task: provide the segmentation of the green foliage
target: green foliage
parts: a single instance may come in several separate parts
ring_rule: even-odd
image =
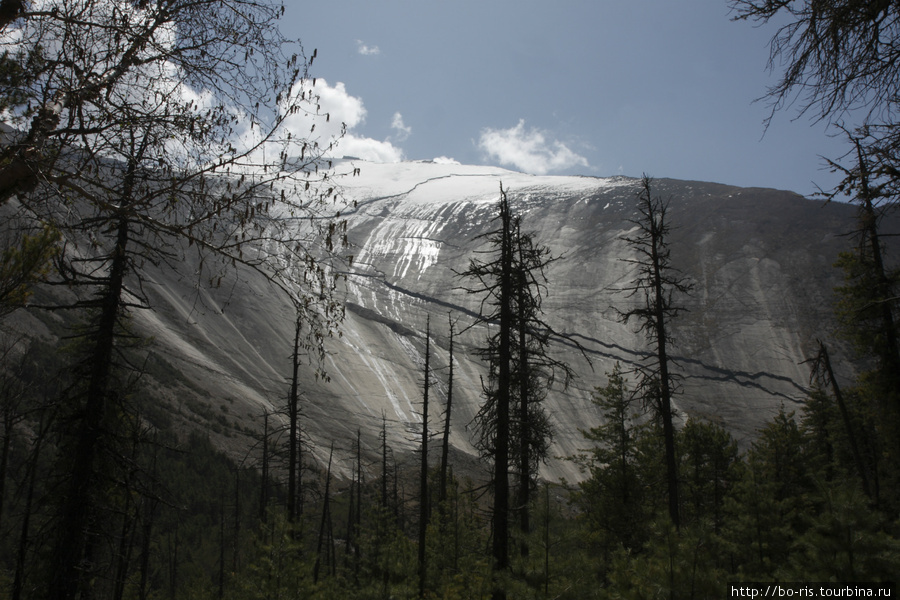
[[[445,598],[468,598],[480,596],[489,581],[490,571],[490,562],[484,551],[488,546],[488,525],[482,515],[474,495],[470,492],[472,483],[467,481],[463,489],[455,479],[448,489],[448,496],[445,503],[436,505],[427,537],[428,543],[429,587],[436,592],[440,590]]]
[[[738,445],[728,432],[719,425],[690,418],[679,433],[680,459],[681,463],[683,515],[685,522],[709,520],[717,533],[721,528],[724,520],[723,508],[725,497],[739,477],[736,471],[739,460]]]
[[[814,508],[810,494],[815,488],[806,468],[803,449],[804,441],[793,415],[782,410],[762,432],[751,448],[742,467],[740,478],[726,502],[727,521],[723,529],[730,560],[737,568],[738,573],[750,580],[758,580],[773,576],[776,569],[786,561],[791,549],[791,541],[803,528],[803,515]]]
[[[641,450],[636,441],[647,433],[647,426],[639,424],[639,415],[634,409],[632,395],[617,363],[609,374],[607,386],[596,389],[592,399],[601,412],[603,423],[582,433],[587,441],[594,444],[580,460],[590,476],[581,483],[576,499],[591,530],[598,533],[592,539],[606,550],[622,545],[627,548],[638,548],[646,537],[642,525],[646,519],[646,480],[641,468]]]
[[[257,530],[250,550],[245,558],[246,566],[240,574],[231,573],[228,598],[246,600],[295,599],[300,600],[310,597],[314,590],[311,577],[312,561],[310,555],[305,555],[303,545],[295,537],[295,529],[287,522],[286,515],[281,511],[274,511],[270,516],[270,521],[268,525]]]
[[[841,466],[841,430],[834,427],[833,404],[820,394],[811,395],[801,421],[783,410],[762,431],[743,457],[729,435],[716,424],[689,419],[678,433],[683,524],[676,530],[667,514],[661,430],[632,413],[626,379],[617,368],[595,395],[604,423],[584,433],[593,446],[580,458],[588,478],[573,491],[558,485],[541,485],[531,501],[532,527],[526,538],[516,531],[509,546],[515,550],[527,544],[528,554],[512,552],[510,568],[498,582],[508,596],[522,599],[659,598],[712,598],[727,595],[722,586],[728,581],[882,581],[892,579],[900,554],[897,523],[873,506],[863,493],[853,473]],[[145,472],[107,497],[134,520],[131,555],[123,585],[124,599],[159,598],[211,600],[220,596],[235,599],[362,599],[417,598],[416,542],[391,511],[379,507],[377,480],[362,489],[363,512],[353,546],[343,540],[348,494],[339,485],[332,498],[333,549],[315,582],[313,572],[321,498],[314,500],[312,477],[305,479],[307,506],[297,523],[291,525],[276,493],[265,521],[259,521],[259,475],[252,470],[238,468],[202,435],[192,435],[181,443],[158,433],[153,444],[139,445],[135,460]],[[447,502],[435,506],[427,537],[427,597],[453,599],[485,598],[492,592],[489,514],[476,484],[451,481]],[[5,513],[4,531],[16,533],[21,524],[27,455],[21,435],[14,455],[19,463],[9,481],[16,499]],[[46,539],[35,533],[28,544],[28,585],[34,586],[52,565]],[[8,593],[13,583],[17,536],[9,536],[0,555],[0,596]],[[140,562],[145,532],[149,531],[147,581],[142,588]],[[623,448],[631,492],[623,499],[620,475]],[[51,523],[45,511],[34,510],[36,533]],[[96,585],[97,598],[112,598],[112,580]],[[46,502],[53,490],[42,481],[37,492]],[[108,531],[120,531],[123,522],[118,519]],[[46,470],[50,450],[39,465]],[[827,461],[829,443],[834,461]]]
[[[854,390],[867,424],[877,430],[885,459],[872,470],[881,469],[879,476],[893,487],[900,485],[900,372],[900,352],[897,289],[900,282],[900,271],[885,266],[880,251],[880,241],[875,233],[876,224],[872,222],[870,228],[873,234],[853,252],[842,253],[835,266],[844,271],[844,285],[835,288],[836,300],[835,312],[839,323],[839,334],[851,343],[861,367]],[[892,496],[882,496],[881,500],[900,506]]]
[[[841,252],[835,266],[843,272],[844,283],[835,288],[836,299],[835,310],[842,336],[852,343],[860,358],[884,357],[890,350],[886,345],[887,337],[884,328],[882,308],[885,303],[897,303],[891,292],[897,288],[900,273],[896,269],[883,274],[868,252],[859,251]]]
[[[51,260],[58,251],[58,245],[60,238],[58,231],[51,227],[47,226],[33,234],[18,234],[14,240],[5,240],[5,247],[0,250],[0,316],[26,304],[32,293],[32,286],[47,274]]]
[[[677,529],[666,519],[661,517],[651,525],[651,540],[641,554],[635,554],[623,549],[613,556],[609,584],[602,597],[633,600],[680,598],[726,598],[728,573],[718,565],[719,545],[710,527],[702,523],[696,523]]]
[[[896,526],[884,522],[884,517],[869,508],[867,499],[852,482],[842,481],[822,487],[818,498],[818,509],[803,516],[805,531],[793,540],[787,563],[777,571],[782,580],[834,581],[838,582],[859,581],[886,582],[895,580],[897,566],[900,562],[900,542],[896,537]]]
[[[27,54],[21,53],[11,53],[7,50],[0,55],[0,110],[6,110],[27,102],[28,96],[24,91],[27,86],[46,65],[41,46],[37,46],[34,51]]]
[[[582,433],[590,447],[577,459],[586,474],[574,493],[546,483],[540,494],[501,499],[482,496],[481,486],[452,484],[447,501],[435,507],[426,537],[427,598],[483,598],[498,589],[513,598],[723,598],[728,580],[885,580],[894,578],[900,558],[896,513],[862,492],[858,477],[871,473],[882,498],[900,498],[900,487],[887,445],[900,430],[884,426],[896,420],[896,377],[884,307],[895,307],[898,274],[874,260],[876,245],[840,255],[837,265],[846,274],[836,307],[843,334],[863,361],[863,373],[846,393],[848,417],[844,418],[823,389],[811,392],[801,422],[782,410],[743,455],[723,427],[691,418],[675,433],[667,398],[672,378],[660,371],[643,379],[644,401],[657,412],[649,421],[640,411],[618,363],[593,397],[602,423]],[[306,509],[294,522],[281,507],[277,489],[262,519],[259,490],[279,487],[218,452],[204,435],[175,436],[168,413],[153,405],[153,396],[113,373],[115,381],[99,390],[116,398],[102,411],[103,433],[111,439],[92,460],[100,483],[90,491],[94,545],[87,555],[101,564],[89,591],[99,599],[372,599],[417,597],[417,545],[395,513],[375,502],[376,493],[359,494],[361,508],[340,490],[332,494],[329,514],[312,492],[316,482],[305,479]],[[122,269],[137,276],[144,261],[177,264],[176,237],[200,245],[216,244],[222,212],[250,234],[259,194],[243,187],[227,199],[205,181],[171,182],[171,170],[146,185],[107,189],[93,178],[101,169],[153,179],[169,157],[169,143],[137,152],[133,142],[160,132],[198,151],[198,175],[231,136],[230,126],[213,113],[141,114],[112,79],[80,98],[62,87],[85,87],[94,73],[76,61],[48,70],[37,41],[24,54],[0,56],[0,107],[26,126],[43,108],[46,124],[35,122],[30,143],[0,153],[0,170],[16,180],[6,191],[32,192],[16,169],[23,166],[45,175],[31,205],[40,215],[71,214],[70,232],[103,235],[68,235],[70,242],[86,237],[84,283],[112,265],[111,233],[139,234]],[[494,363],[481,422],[482,448],[490,459],[503,447],[494,483],[516,471],[526,491],[548,450],[549,421],[541,405],[547,387],[559,373],[567,380],[572,373],[547,353],[550,330],[540,320],[545,266],[556,259],[519,226],[506,204],[499,228],[486,236],[496,260],[472,263],[468,274],[501,330],[481,352]],[[69,473],[78,460],[66,438],[83,407],[45,380],[46,364],[59,365],[61,351],[42,342],[35,347],[50,358],[22,370],[32,396],[3,417],[9,433],[0,514],[0,597],[10,597],[18,574],[28,590],[41,590],[58,565],[51,550],[55,521],[50,509],[66,494],[53,473]],[[30,229],[10,225],[0,253],[0,315],[26,304],[56,254],[61,235],[49,225]],[[59,134],[44,99],[69,94],[59,106],[73,116],[121,99],[99,126],[112,133],[70,160],[54,162],[55,149],[86,143],[88,131]],[[334,283],[310,256],[293,256],[313,290],[303,300],[326,320],[310,330],[308,349],[321,352],[341,310],[331,294]],[[184,403],[215,430],[226,434],[231,426],[223,407],[156,355],[145,362],[149,374],[200,392]],[[220,48],[255,48],[269,59],[282,57],[277,43],[258,45],[250,39],[264,40],[275,20],[266,5],[251,3],[259,20]],[[680,310],[668,294],[630,314],[657,345],[670,341],[656,308],[675,316]],[[639,257],[655,258],[667,226],[657,220],[646,178],[647,228],[631,242]],[[641,296],[668,266],[668,251],[662,243],[662,263],[637,260],[638,278],[629,290]],[[278,96],[274,79],[240,77],[248,85],[233,96],[262,99]],[[508,513],[534,515],[518,532],[492,526]],[[314,577],[319,554],[311,522],[323,513],[323,570]],[[184,205],[193,206],[204,227],[183,227],[176,217]],[[288,178],[302,189],[318,168],[314,160]],[[218,26],[215,9],[198,8],[195,24]],[[343,225],[323,220],[328,252]],[[150,32],[125,27],[109,30],[124,41]],[[76,50],[93,51],[89,36],[67,35]],[[663,282],[672,291],[686,291],[689,286],[673,274]],[[240,245],[218,247],[221,256],[241,259]],[[83,215],[73,214],[72,194],[92,207]],[[509,568],[490,572],[512,547]],[[141,3],[146,10],[174,11],[168,4]],[[205,73],[228,88],[229,74]],[[127,344],[115,343],[115,352],[127,363]],[[333,188],[327,185],[316,198],[330,201]],[[114,313],[116,334],[128,310]],[[132,57],[122,56],[121,73],[132,68]],[[122,283],[108,298],[122,299]],[[98,21],[73,32],[111,24]],[[56,13],[38,15],[53,25]],[[213,56],[212,47],[199,50],[198,56]],[[102,156],[96,165],[77,161]],[[504,393],[502,420],[496,404]],[[274,84],[254,89],[250,81]]]

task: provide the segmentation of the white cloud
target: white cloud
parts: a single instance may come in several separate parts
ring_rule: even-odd
[[[548,141],[545,132],[536,128],[526,129],[524,119],[521,119],[516,126],[508,129],[495,129],[487,128],[482,130],[478,145],[490,158],[497,160],[500,164],[513,166],[527,173],[542,175],[554,171],[559,171],[576,167],[590,167],[587,159],[571,150],[564,144],[556,140]]]
[[[338,150],[334,156],[352,156],[368,161],[379,163],[396,163],[404,160],[404,152],[389,142],[365,137],[360,137],[348,134],[337,145]]]
[[[263,139],[263,132],[273,121],[268,121],[260,127],[249,112],[238,106],[226,107],[235,118],[233,135],[228,144],[249,155],[244,161],[249,169],[261,162],[269,162],[286,149],[289,155],[300,155],[303,142],[314,142],[325,148],[342,135],[342,124],[346,124],[346,132],[329,152],[328,156],[354,155],[366,160],[392,162],[403,160],[403,151],[388,140],[381,141],[366,137],[356,132],[366,120],[366,109],[361,98],[350,95],[343,83],[330,84],[324,79],[299,81],[291,91],[290,96],[278,110],[284,118],[276,134]],[[218,98],[209,90],[191,87],[185,83],[187,77],[176,64],[163,60],[153,60],[129,70],[113,91],[126,101],[138,104],[145,98],[161,110],[169,109],[168,99],[182,102],[198,114],[211,110],[220,102],[227,102],[227,98]],[[0,32],[0,51],[15,50],[15,46],[40,43],[52,53],[62,51],[66,30],[49,29],[45,22],[58,25],[56,17],[36,17],[23,21],[20,27],[10,26]],[[189,136],[173,137],[167,143],[166,151],[169,159],[198,160],[214,159],[230,151],[224,147],[193,148]],[[172,26],[156,28],[149,53],[155,55],[160,47],[169,47],[177,41],[176,29]],[[125,6],[134,8],[120,0],[100,0],[93,8],[116,14]],[[92,67],[100,74],[116,65],[103,63],[103,47],[95,49],[101,59]],[[31,7],[37,10],[48,10],[59,0],[34,0]],[[135,9],[128,13],[128,18],[137,23],[146,16],[142,10]],[[378,54],[377,46],[367,46],[359,40],[359,51],[364,54]],[[411,130],[403,124],[400,116],[398,131],[408,136]],[[263,109],[257,116],[266,119],[275,117]],[[74,36],[89,46],[90,35]],[[8,109],[3,116],[8,121],[15,116]],[[22,123],[27,116],[23,113],[17,116]],[[75,33],[83,32],[75,25]]]
[[[439,164],[460,165],[460,162],[452,158],[444,156],[435,157],[432,162]]]
[[[320,112],[329,115],[325,127],[335,134],[339,131],[342,123],[346,124],[348,131],[364,123],[367,113],[361,98],[350,95],[347,91],[344,82],[338,82],[332,87],[325,79],[317,79],[312,91],[318,98],[318,104],[320,108]]]
[[[312,87],[306,82],[306,90],[318,97],[319,115],[314,115],[298,112],[288,116],[283,126],[290,132],[293,139],[307,140],[313,137],[318,140],[320,145],[326,146],[341,135],[342,124],[346,125],[346,131],[329,154],[337,157],[347,155],[375,162],[398,162],[404,159],[403,151],[388,140],[382,141],[359,135],[354,130],[364,124],[367,114],[366,109],[361,98],[353,96],[347,91],[344,83],[338,82],[332,86],[326,80],[319,78]],[[295,90],[295,94],[300,94],[303,90]],[[314,132],[309,130],[315,125]]]
[[[406,140],[412,132],[412,128],[406,125],[403,120],[402,114],[399,112],[395,112],[392,119],[391,128],[396,131],[396,141],[401,142]]]
[[[366,44],[361,40],[356,40],[358,53],[365,56],[372,55],[379,55],[381,51],[378,46],[370,46]]]

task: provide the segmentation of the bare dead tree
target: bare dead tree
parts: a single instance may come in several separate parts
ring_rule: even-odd
[[[333,141],[312,135],[318,108],[302,46],[284,37],[278,29],[281,7],[253,0],[142,2],[87,0],[78,3],[50,2],[5,24],[16,28],[15,47],[7,47],[9,59],[36,67],[4,101],[17,131],[3,151],[0,198],[13,197],[37,221],[58,230],[67,245],[52,283],[75,291],[79,299],[69,306],[85,316],[74,369],[76,383],[68,390],[59,471],[67,476],[67,491],[61,498],[49,598],[91,597],[98,536],[103,534],[104,479],[115,470],[115,416],[123,410],[120,374],[132,368],[124,349],[137,338],[126,327],[131,311],[150,306],[143,286],[153,268],[180,270],[188,256],[197,256],[197,285],[218,285],[228,270],[242,264],[289,293],[306,321],[309,347],[318,347],[338,323],[343,309],[333,297],[336,275],[328,262],[345,239],[327,155]],[[288,121],[307,114],[311,122],[307,132],[291,132]]]
[[[640,367],[641,378],[638,385],[645,400],[654,410],[662,425],[664,439],[669,516],[676,527],[680,525],[679,510],[677,457],[675,445],[675,430],[672,398],[676,390],[676,376],[672,373],[669,349],[673,342],[670,324],[675,317],[686,309],[676,302],[676,294],[688,294],[693,286],[671,263],[667,238],[671,227],[666,220],[668,203],[652,193],[652,179],[644,175],[638,197],[638,217],[631,221],[638,228],[636,234],[623,238],[637,254],[637,258],[625,260],[635,266],[637,271],[634,282],[622,289],[628,296],[637,298],[637,305],[628,311],[618,311],[623,323],[636,319],[640,331],[644,333],[653,351],[652,360]]]
[[[546,288],[545,267],[555,260],[546,247],[536,243],[531,234],[522,232],[520,219],[513,216],[506,191],[501,187],[496,228],[481,237],[488,243],[489,260],[472,259],[467,270],[459,275],[475,282],[464,291],[482,296],[479,322],[492,325],[497,329],[478,352],[489,365],[488,381],[482,385],[485,401],[476,418],[479,431],[479,446],[483,454],[493,460],[493,487],[492,554],[495,572],[493,599],[505,598],[506,593],[499,580],[500,574],[509,568],[509,536],[512,501],[509,471],[518,470],[519,483],[516,506],[523,531],[529,530],[528,505],[537,465],[545,456],[551,434],[546,416],[538,402],[559,373],[566,385],[574,374],[566,364],[553,358],[549,351],[550,338],[561,337],[545,322],[541,308],[542,295]]]

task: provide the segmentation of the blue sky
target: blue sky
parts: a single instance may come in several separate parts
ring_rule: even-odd
[[[776,114],[767,131],[764,126],[770,105],[756,101],[778,77],[766,70],[772,25],[762,28],[746,22],[732,22],[726,0],[559,0],[553,2],[526,0],[329,0],[315,3],[288,3],[283,29],[288,36],[301,38],[308,54],[317,49],[313,70],[324,109],[350,128],[342,153],[381,161],[445,158],[468,164],[488,164],[533,173],[669,177],[792,190],[807,195],[835,184],[836,178],[823,169],[822,156],[837,158],[846,150],[840,139],[831,138],[825,125],[788,108]]]

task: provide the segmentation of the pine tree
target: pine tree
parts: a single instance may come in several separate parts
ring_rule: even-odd
[[[683,483],[683,503],[686,522],[708,522],[713,532],[717,534],[721,531],[725,520],[724,508],[725,499],[737,480],[736,466],[740,460],[737,443],[726,430],[717,424],[690,418],[679,433],[680,453],[680,471]]]
[[[778,567],[786,563],[791,551],[791,543],[797,532],[802,530],[802,521],[805,515],[814,511],[811,494],[814,489],[814,475],[805,459],[809,456],[805,449],[806,442],[793,414],[782,410],[760,433],[748,452],[740,476],[726,502],[727,522],[723,530],[732,562],[740,567],[742,573],[749,580],[762,580],[773,577]]]
[[[853,134],[845,132],[854,147],[855,165],[851,168],[845,168],[832,161],[832,167],[844,173],[844,180],[832,196],[842,193],[850,193],[858,208],[858,226],[855,232],[855,246],[852,251],[841,253],[836,266],[844,271],[844,283],[835,289],[837,298],[836,311],[841,335],[852,343],[858,359],[865,365],[857,380],[857,390],[875,422],[886,459],[882,464],[884,478],[895,490],[900,484],[897,474],[900,470],[900,327],[898,286],[900,281],[900,271],[888,266],[880,226],[882,216],[895,202],[891,189],[891,178],[873,171],[880,158],[871,156],[870,141],[866,140],[867,130]]]
[[[692,286],[671,264],[668,237],[670,227],[666,219],[668,204],[651,192],[652,180],[644,174],[638,199],[639,218],[631,221],[638,229],[637,234],[623,238],[637,254],[637,258],[626,260],[637,267],[637,275],[632,284],[624,289],[630,297],[637,297],[637,306],[627,311],[618,311],[624,323],[635,319],[646,336],[653,353],[649,362],[640,368],[641,378],[638,384],[646,404],[653,408],[663,430],[669,515],[677,530],[680,523],[678,488],[679,481],[676,448],[675,413],[671,402],[676,389],[676,376],[672,373],[669,349],[673,342],[670,323],[685,308],[675,302],[675,294],[687,294]]]
[[[529,529],[528,505],[537,465],[545,456],[550,434],[547,419],[540,404],[544,391],[560,373],[566,385],[572,376],[571,368],[550,356],[548,348],[551,337],[558,334],[542,319],[541,300],[546,284],[544,268],[554,260],[547,248],[534,242],[533,235],[522,232],[520,219],[512,214],[507,193],[501,186],[496,229],[482,236],[489,245],[490,261],[472,259],[467,270],[460,275],[475,280],[476,286],[464,288],[469,293],[482,295],[480,322],[498,326],[479,353],[489,366],[489,378],[483,385],[485,401],[476,418],[479,436],[478,445],[484,455],[492,459],[494,496],[492,530],[492,552],[495,573],[494,598],[505,598],[505,592],[499,578],[509,567],[509,539],[512,494],[509,476],[511,469],[518,469],[519,485],[516,501],[522,530]]]
[[[592,444],[586,454],[576,459],[587,468],[588,478],[579,484],[578,500],[591,531],[598,532],[601,544],[608,550],[620,545],[633,550],[639,549],[645,537],[644,525],[648,514],[645,498],[645,486],[641,479],[637,463],[639,459],[637,438],[642,435],[644,427],[639,420],[640,415],[619,364],[615,363],[612,372],[607,373],[608,381],[607,386],[595,388],[591,401],[600,409],[601,424],[582,432],[586,440]]]
[[[291,357],[292,373],[287,405],[288,421],[288,451],[289,455],[288,466],[287,513],[288,522],[292,524],[296,521],[298,514],[297,504],[298,486],[298,475],[300,468],[300,441],[299,418],[300,414],[299,395],[300,339],[301,339],[302,319],[299,313],[295,322],[295,331],[293,349]]]
[[[514,319],[514,276],[513,265],[514,253],[512,219],[507,194],[501,187],[501,196],[498,208],[499,227],[485,236],[495,254],[494,259],[486,263],[473,259],[462,276],[474,279],[481,285],[466,291],[485,295],[482,306],[491,306],[491,312],[480,316],[482,322],[497,322],[499,331],[489,338],[486,347],[479,353],[489,362],[489,380],[484,386],[485,402],[477,416],[480,435],[479,445],[483,453],[493,460],[493,510],[491,527],[493,568],[492,600],[505,600],[506,592],[500,579],[509,568],[510,455],[511,443],[512,370]]]

